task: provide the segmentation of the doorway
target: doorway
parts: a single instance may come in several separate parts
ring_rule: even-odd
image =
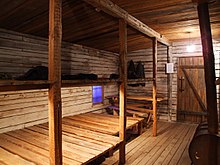
[[[178,81],[177,86],[177,91],[178,96],[177,103],[177,119],[178,121],[189,122],[197,123],[199,122],[206,121],[207,110],[206,105],[206,89],[205,85],[204,68],[203,57],[181,57],[183,58],[179,58],[178,65],[178,72],[177,76]]]

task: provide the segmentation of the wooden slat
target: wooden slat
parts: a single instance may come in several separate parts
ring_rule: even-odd
[[[127,114],[132,114],[134,116],[147,117],[147,114],[145,113],[133,110],[130,110],[128,109],[126,110]],[[109,108],[114,110],[119,111],[119,108],[114,106],[109,106]]]
[[[12,85],[10,86],[16,85],[14,86],[27,85],[42,85],[46,84],[44,85],[49,85],[50,83],[50,81],[46,80],[34,80],[36,81],[30,80],[26,81],[18,80],[0,80],[0,86],[8,86]]]
[[[116,84],[120,82],[121,81],[115,80],[103,79],[99,79],[97,80],[62,80],[62,87],[72,87],[83,86],[87,86],[102,85],[107,85]]]
[[[127,109],[130,109],[142,112],[148,113],[152,113],[153,115],[153,110],[145,108],[137,107],[138,106],[127,105]]]
[[[0,92],[12,91],[25,90],[32,90],[43,89],[47,89],[49,87],[50,83],[34,84],[35,83],[31,84],[31,83],[26,84],[28,83],[23,84],[21,83],[17,83],[21,85],[0,85]]]
[[[103,114],[96,113],[98,114],[94,113],[89,113],[85,114],[82,115],[86,115],[93,116],[93,117],[102,119],[116,122],[117,123],[119,118],[118,117],[118,116]],[[143,120],[141,119],[143,118],[133,117],[126,116],[129,123],[130,120],[131,122],[134,121],[135,122]]]
[[[144,101],[153,101],[153,98],[148,96],[138,96],[130,95],[126,97],[128,98],[127,99],[137,100]],[[162,100],[167,100],[167,98],[165,98],[157,97],[157,102],[164,101]]]
[[[49,88],[49,128],[50,160],[50,164],[53,165],[58,165],[62,164],[62,115],[61,92],[61,53],[62,31],[62,1],[60,0],[50,0],[49,3],[49,46],[48,51],[49,49],[48,56],[49,60],[48,61],[48,65],[49,79],[52,83]]]
[[[128,84],[130,85],[131,84],[144,83],[151,81],[153,81],[153,79],[151,78],[143,78],[139,79],[128,79]]]
[[[152,104],[150,103],[129,103],[130,106],[143,107],[152,107]]]

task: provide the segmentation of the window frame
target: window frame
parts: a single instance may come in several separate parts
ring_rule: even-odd
[[[92,105],[99,105],[104,104],[104,85],[96,85],[92,86]],[[103,101],[99,102],[94,103],[93,99],[94,101],[93,94],[93,87],[95,87],[96,86],[100,86],[102,90],[101,89],[102,93],[102,100]]]

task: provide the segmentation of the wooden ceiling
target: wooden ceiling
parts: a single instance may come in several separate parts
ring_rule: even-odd
[[[183,39],[188,39],[192,37],[200,37],[196,5],[193,4],[191,0],[137,0],[133,1],[129,0],[113,0],[111,1],[156,31],[163,35],[171,41]],[[109,51],[118,52],[119,43],[118,40],[118,20],[115,18],[107,14],[98,8],[93,7],[82,0],[63,0],[63,40],[96,48]],[[0,0],[0,28],[3,28],[19,32],[31,34],[38,36],[47,37],[48,35],[48,0]],[[128,29],[128,50],[130,51],[145,48],[151,44],[151,40],[139,32],[130,27]],[[216,2],[209,5],[213,38],[218,39],[220,38],[220,2]]]

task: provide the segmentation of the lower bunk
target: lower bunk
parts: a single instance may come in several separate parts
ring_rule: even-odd
[[[68,117],[64,117],[62,121],[62,132],[63,160],[63,164],[77,165],[78,164],[89,164],[101,156],[106,155],[112,155],[114,149],[120,145],[121,141],[117,136],[119,129],[119,120],[118,116],[102,114],[90,113],[78,115]],[[26,164],[49,164],[49,146],[48,127],[48,123],[46,123],[37,125],[18,130],[8,132],[0,134],[0,164],[20,164],[18,165]],[[142,119],[129,117],[127,119],[127,129],[134,127],[140,127],[140,123],[142,122]]]

